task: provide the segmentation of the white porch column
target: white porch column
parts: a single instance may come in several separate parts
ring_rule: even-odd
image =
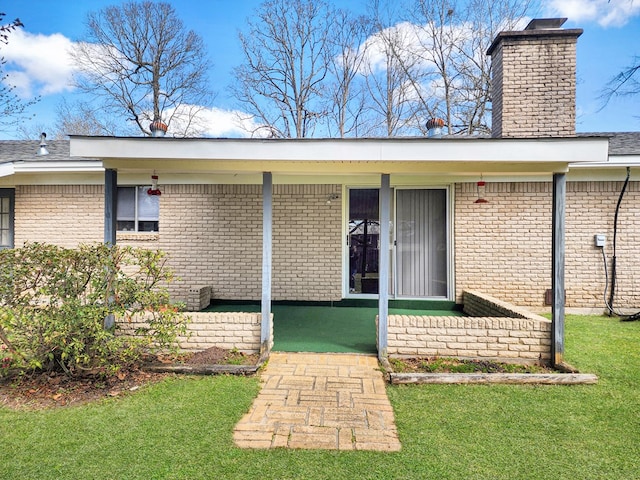
[[[553,196],[552,215],[553,219],[552,230],[552,353],[552,361],[555,366],[563,363],[564,347],[565,291],[565,221],[566,199],[566,173],[555,173],[553,177]]]
[[[389,174],[381,174],[380,203],[380,239],[379,262],[379,277],[378,288],[379,292],[378,333],[378,357],[382,359],[387,357],[388,338],[388,312],[389,290],[390,268],[390,205],[391,195]]]
[[[269,172],[263,172],[263,248],[262,271],[261,328],[261,353],[269,352],[270,346],[269,342],[271,337],[270,319],[271,313],[272,250],[272,221],[273,191],[272,174]]]

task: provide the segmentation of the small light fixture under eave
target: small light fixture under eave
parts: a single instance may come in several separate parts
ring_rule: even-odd
[[[331,205],[332,201],[337,200],[339,197],[339,195],[335,193],[332,193],[327,196],[326,204],[329,205]]]
[[[36,154],[39,156],[42,156],[49,155],[49,153],[46,147],[47,147],[46,140],[46,133],[42,132],[40,136],[40,144],[38,150]]]
[[[151,196],[160,196],[162,192],[160,190],[158,187],[158,177],[159,176],[154,173],[151,177],[152,181],[152,183],[151,187],[147,190],[147,194]]]
[[[479,204],[486,203],[490,203],[483,197],[485,197],[486,191],[486,183],[483,179],[481,174],[481,179],[478,181],[476,186],[477,188],[477,198],[474,203]]]

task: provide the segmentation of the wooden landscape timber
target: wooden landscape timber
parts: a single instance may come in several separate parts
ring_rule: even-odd
[[[389,373],[389,379],[390,383],[395,385],[400,384],[525,384],[564,385],[587,384],[596,384],[598,380],[597,376],[593,374],[567,373],[541,373],[537,374],[521,373]]]

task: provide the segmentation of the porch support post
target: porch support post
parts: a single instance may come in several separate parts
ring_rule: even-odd
[[[379,277],[378,288],[379,292],[378,333],[378,357],[381,359],[387,359],[388,335],[388,313],[390,266],[390,203],[391,195],[389,174],[381,174],[380,203],[380,240],[379,263]]]
[[[117,217],[117,171],[113,169],[105,169],[105,191],[104,196],[105,200],[104,213],[104,244],[116,245]]]
[[[263,185],[262,189],[263,197],[263,248],[262,271],[261,330],[261,354],[267,353],[270,348],[271,329],[270,325],[271,309],[271,291],[272,269],[272,207],[273,203],[272,198],[273,193],[272,174],[269,172],[263,172]]]
[[[565,221],[566,199],[566,173],[554,173],[553,178],[553,199],[552,214],[553,218],[552,231],[552,352],[552,361],[555,366],[563,363],[564,349],[565,290]]]

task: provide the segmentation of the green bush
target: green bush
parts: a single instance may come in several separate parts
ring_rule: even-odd
[[[186,319],[177,307],[170,304],[167,286],[174,274],[165,266],[166,257],[162,252],[101,244],[83,245],[74,250],[51,245],[32,243],[22,248],[0,251],[0,373],[14,369],[61,370],[69,375],[100,374],[109,375],[135,363],[143,354],[176,347],[177,336],[186,334]],[[137,328],[134,335],[123,335],[119,330],[136,315],[144,315],[144,326]]]

